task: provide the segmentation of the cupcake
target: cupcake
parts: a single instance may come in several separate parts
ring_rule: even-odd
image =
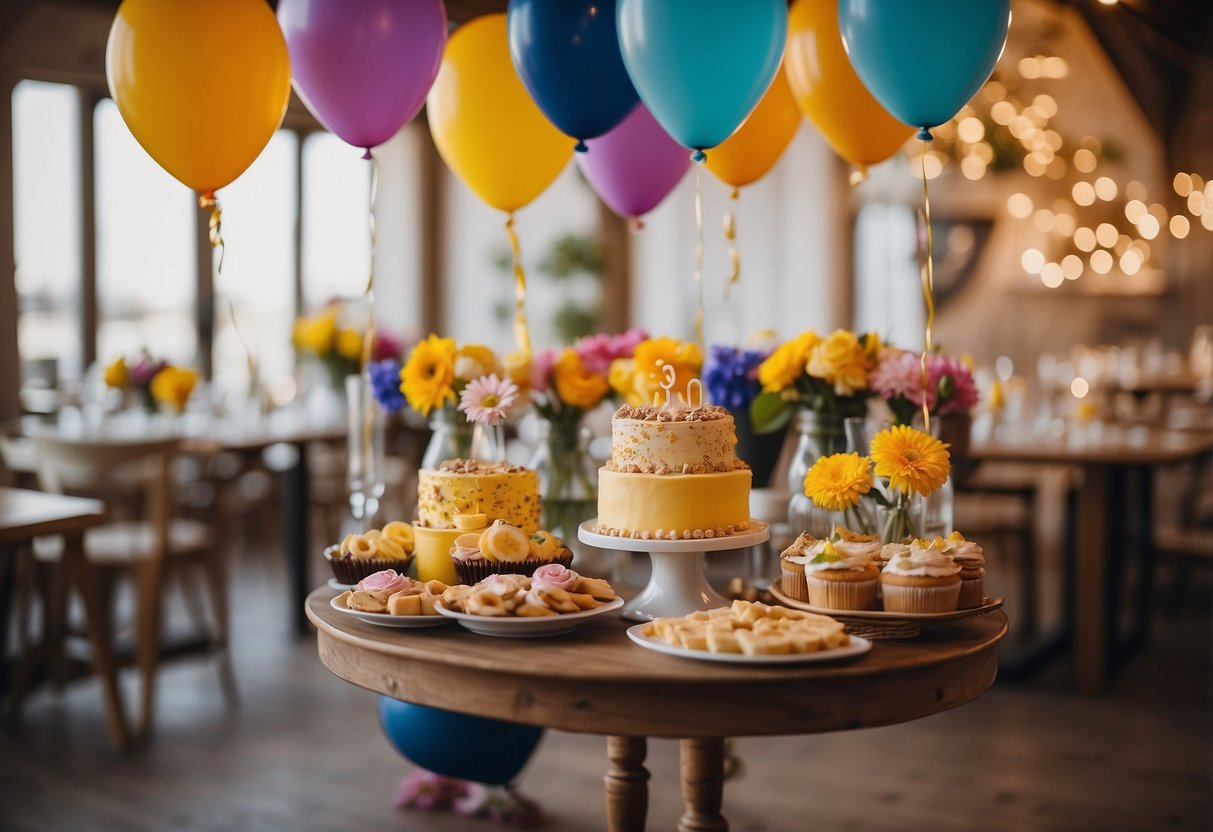
[[[781,575],[780,586],[784,594],[791,598],[802,601],[808,601],[808,593],[806,585],[804,563],[795,559],[802,557],[817,541],[815,537],[805,532],[799,535],[792,545],[782,552],[780,561],[781,569]]]
[[[959,576],[962,580],[957,609],[971,609],[981,606],[985,597],[984,579],[985,575],[984,565],[985,561],[982,547],[974,542],[966,540],[960,533],[954,531],[943,542],[943,548],[960,568]]]
[[[883,565],[879,558],[883,545],[876,534],[861,534],[853,532],[841,526],[835,526],[834,545],[836,550],[845,557],[864,557],[876,563],[879,567]]]
[[[936,613],[956,611],[962,581],[959,575],[960,568],[938,542],[917,540],[910,544],[908,551],[892,558],[879,575],[885,611],[909,613]]]
[[[835,610],[868,610],[874,608],[880,572],[868,556],[847,556],[838,551],[836,544],[828,540],[818,540],[804,555],[791,558],[792,562],[801,564],[805,571],[805,578],[808,600],[813,606]]]
[[[498,519],[480,534],[473,533],[461,535],[451,547],[451,557],[460,580],[466,584],[474,584],[493,574],[514,574],[531,575],[542,565],[554,563],[567,567],[571,564],[573,555],[570,549],[549,532],[541,530],[529,535],[521,529]]]
[[[356,584],[374,573],[386,570],[404,571],[411,561],[414,548],[413,530],[410,524],[394,521],[379,529],[373,529],[361,534],[352,533],[346,536],[340,544],[326,549],[324,554],[337,581],[344,584]]]

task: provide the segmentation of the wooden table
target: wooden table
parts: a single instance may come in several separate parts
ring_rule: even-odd
[[[1213,432],[1167,430],[1139,427],[1106,429],[1099,438],[1082,443],[1042,438],[1029,442],[973,442],[969,456],[975,460],[1080,466],[1084,481],[1077,497],[1073,551],[1064,553],[1073,559],[1073,599],[1073,667],[1075,687],[1083,693],[1098,693],[1107,681],[1111,645],[1115,644],[1117,599],[1127,535],[1128,491],[1131,479],[1139,484],[1140,517],[1136,536],[1143,566],[1138,592],[1139,624],[1142,634],[1150,612],[1149,595],[1153,567],[1149,541],[1152,530],[1152,476],[1154,467],[1182,462],[1213,450]]]
[[[317,629],[320,659],[334,674],[356,685],[409,702],[514,722],[607,736],[609,767],[605,779],[608,828],[613,832],[643,830],[647,808],[646,738],[654,737],[681,739],[681,786],[685,804],[679,832],[703,832],[728,829],[722,814],[724,737],[818,733],[900,723],[973,701],[993,683],[997,668],[997,645],[1007,631],[1007,620],[1001,611],[929,632],[916,639],[877,642],[867,655],[834,663],[765,667],[699,662],[655,653],[629,642],[624,631],[630,623],[613,616],[590,620],[572,634],[549,639],[519,640],[477,636],[455,625],[423,630],[385,629],[334,612],[328,604],[335,593],[323,587],[307,597],[307,615]]]
[[[84,602],[94,668],[101,681],[111,742],[119,749],[129,747],[130,738],[118,686],[107,610],[100,600],[94,574],[84,555],[83,536],[86,529],[103,522],[104,507],[99,501],[26,490],[0,487],[0,552],[11,553],[39,536],[60,535],[64,540],[64,565],[68,578],[76,587]],[[6,630],[9,613],[6,605],[0,612],[0,633],[5,634],[0,645],[7,644]],[[14,701],[19,700],[19,686],[26,684],[20,667],[13,684]]]

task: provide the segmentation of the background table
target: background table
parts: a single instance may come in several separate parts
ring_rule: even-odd
[[[607,735],[610,767],[605,779],[609,830],[643,830],[647,804],[646,737],[679,738],[682,742],[681,786],[687,809],[678,827],[682,832],[728,829],[720,812],[723,788],[724,737],[818,733],[893,724],[926,716],[974,700],[994,682],[997,666],[996,646],[1006,633],[1007,621],[1001,611],[974,618],[906,640],[877,642],[868,654],[841,662],[790,666],[735,665],[696,661],[658,654],[631,643],[624,632],[630,623],[613,616],[592,619],[569,635],[537,640],[480,637],[454,625],[422,630],[387,629],[366,624],[332,610],[328,603],[335,593],[327,588],[314,591],[307,600],[307,615],[317,628],[320,659],[333,673],[351,683],[402,700],[458,712],[581,733]]]

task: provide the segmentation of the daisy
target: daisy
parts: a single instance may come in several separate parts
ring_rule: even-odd
[[[507,379],[499,379],[495,373],[488,376],[474,379],[461,391],[458,409],[466,414],[468,421],[498,426],[520,395],[518,386]]]

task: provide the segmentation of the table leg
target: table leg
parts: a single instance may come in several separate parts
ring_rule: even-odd
[[[1109,470],[1105,466],[1091,465],[1086,468],[1084,482],[1079,494],[1075,562],[1074,623],[1074,683],[1079,692],[1093,695],[1101,690],[1105,681],[1107,666],[1106,618],[1107,614],[1107,582],[1106,561],[1109,541],[1107,536],[1108,520],[1107,512],[1111,495]]]
[[[724,738],[697,738],[681,740],[681,783],[685,810],[678,824],[678,832],[727,832],[729,825],[721,814],[724,777]]]
[[[291,617],[297,635],[307,635],[310,629],[305,610],[305,601],[310,590],[309,565],[309,478],[306,444],[294,445],[297,455],[296,463],[285,472],[283,494],[284,539],[288,566],[290,591]]]
[[[650,775],[643,765],[647,752],[647,738],[611,736],[607,738],[607,749],[610,768],[604,779],[608,828],[609,832],[644,832],[648,803],[647,783]]]
[[[109,612],[102,603],[98,592],[95,574],[85,559],[82,534],[65,536],[63,565],[82,598],[85,608],[93,665],[101,683],[111,741],[121,751],[130,745],[130,737],[117,680],[115,660],[109,623]]]

